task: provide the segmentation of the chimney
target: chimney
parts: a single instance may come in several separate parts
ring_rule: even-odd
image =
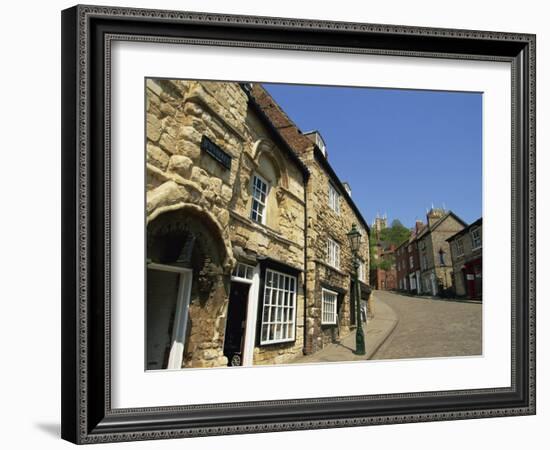
[[[438,220],[445,215],[445,211],[444,210],[440,208],[436,208],[432,207],[428,213],[427,216],[427,221],[429,226],[431,226]]]
[[[342,183],[345,189],[350,197],[352,196],[352,191],[350,186],[348,182],[345,181]]]
[[[328,159],[328,153],[326,147],[326,145],[321,135],[318,130],[314,130],[309,132],[303,133],[306,137],[312,141],[321,151],[324,156],[324,157]]]
[[[417,234],[421,231],[424,226],[423,220],[417,219],[415,225],[415,234]]]

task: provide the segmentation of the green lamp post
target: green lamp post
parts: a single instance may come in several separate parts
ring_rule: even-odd
[[[356,316],[356,349],[354,353],[358,355],[366,355],[365,346],[365,339],[361,322],[360,293],[359,278],[358,274],[359,268],[359,261],[358,254],[361,243],[361,234],[354,223],[351,230],[347,235],[352,253],[352,260],[354,271],[354,283],[356,306],[355,310]]]

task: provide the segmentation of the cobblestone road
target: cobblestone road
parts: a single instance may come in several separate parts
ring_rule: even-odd
[[[397,314],[399,321],[393,332],[370,359],[387,359],[433,357],[480,355],[482,350],[481,328],[482,324],[482,303],[456,300],[430,299],[411,296],[406,296],[384,291],[375,291],[375,298],[384,302],[392,308]]]

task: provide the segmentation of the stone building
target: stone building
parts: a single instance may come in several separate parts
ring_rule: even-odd
[[[330,165],[326,146],[319,132],[302,133],[299,129],[261,85],[255,84],[250,87],[251,95],[276,127],[289,145],[305,164],[310,172],[306,189],[306,214],[307,218],[306,237],[306,313],[304,354],[309,354],[349,333],[355,326],[356,322],[354,290],[352,256],[348,241],[347,234],[355,223],[362,235],[362,244],[359,254],[360,261],[359,272],[362,312],[361,317],[366,320],[367,310],[371,310],[369,302],[370,295],[369,280],[369,226],[352,199],[350,185],[342,182]]]
[[[146,147],[147,283],[146,368],[153,369],[283,363],[302,353],[304,342],[306,187],[309,171],[283,138],[246,89],[238,83],[148,79],[146,85],[147,142]]]
[[[385,214],[381,217],[378,212],[377,215],[375,219],[373,220],[371,228],[372,230],[373,238],[377,240],[380,239],[380,235],[381,231],[387,228],[388,228],[388,226],[387,215]]]
[[[453,279],[456,295],[460,297],[467,297],[471,299],[482,299],[482,217],[459,232],[447,239],[451,249],[451,256],[453,268]]]
[[[450,247],[447,239],[463,229],[467,224],[455,214],[451,211],[446,211],[439,208],[432,208],[427,215],[427,224],[417,236],[418,247],[420,262],[420,274],[421,278],[420,289],[420,293],[425,293],[431,295],[445,295],[448,290],[452,287],[452,268],[450,252]]]

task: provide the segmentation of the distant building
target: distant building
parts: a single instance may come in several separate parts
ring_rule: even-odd
[[[380,238],[380,234],[382,230],[388,227],[387,220],[387,216],[385,215],[381,217],[377,214],[377,216],[373,222],[371,228],[373,235],[373,236],[376,240]]]
[[[421,282],[418,288],[419,292],[435,296],[443,293],[453,286],[452,271],[452,264],[450,252],[450,247],[447,239],[465,228],[467,224],[455,214],[451,211],[447,211],[439,208],[432,208],[427,215],[427,224],[417,236],[418,247],[420,262],[420,268]]]
[[[478,299],[482,299],[482,217],[465,228],[446,240],[450,244],[453,269],[453,280],[457,296]]]
[[[410,238],[397,247],[395,252],[397,287],[400,290],[407,291],[414,294],[420,293],[421,278],[420,275],[420,258],[417,238],[426,226],[421,220],[417,220],[411,234]]]
[[[397,277],[395,259],[395,250],[396,248],[394,244],[387,245],[384,241],[379,241],[374,247],[374,253],[372,257],[376,262],[377,267],[371,270],[370,283],[373,288],[379,290],[397,290]]]

